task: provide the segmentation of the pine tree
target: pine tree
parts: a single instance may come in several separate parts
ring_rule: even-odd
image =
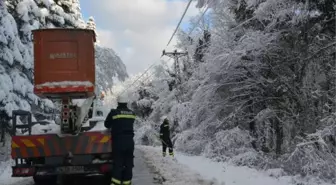
[[[96,44],[99,45],[100,41],[99,43],[98,35],[96,30],[96,26],[94,18],[91,16],[90,16],[86,24],[86,29],[88,29],[93,30],[96,36]]]
[[[82,16],[80,7],[79,0],[55,0],[55,3],[60,6],[61,6],[64,12],[69,15],[65,17],[66,24],[69,24],[73,26],[71,27],[78,28],[85,28],[85,26],[86,26]]]
[[[12,115],[12,110],[20,109],[25,110],[30,110],[30,104],[38,104],[38,98],[32,93],[33,87],[31,83],[30,78],[24,73],[28,73],[31,68],[32,68],[29,53],[26,47],[20,40],[14,18],[7,12],[6,6],[0,3],[0,72],[0,109],[5,110],[8,115]]]
[[[90,29],[96,31],[96,26],[94,18],[91,16],[90,16],[87,22],[86,29]]]

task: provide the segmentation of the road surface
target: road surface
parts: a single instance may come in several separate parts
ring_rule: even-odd
[[[136,149],[134,153],[135,157],[134,161],[133,178],[133,185],[154,185],[153,179],[154,181],[154,176],[150,171],[143,157],[143,153],[140,150]]]
[[[244,166],[237,166],[224,162],[217,162],[202,156],[191,156],[175,151],[175,157],[162,157],[161,147],[141,146],[137,146],[135,152],[135,165],[133,169],[133,185],[298,185],[296,184],[309,185],[317,184],[324,185],[334,185],[334,183],[326,183],[313,179],[302,179],[296,176],[281,176],[278,171],[273,169],[269,171],[261,171]],[[32,178],[11,178],[10,164],[8,163],[0,163],[0,185],[34,185]],[[101,185],[98,180],[82,178],[80,183],[79,181],[69,184],[70,185]]]
[[[134,161],[133,175],[133,179],[132,181],[133,185],[155,185],[154,180],[154,176],[150,171],[143,157],[143,153],[140,150],[136,149],[134,153],[135,156]],[[34,185],[32,178],[11,178],[10,175],[10,167],[7,167],[5,171],[4,170],[2,174],[0,174],[0,185]],[[83,182],[78,181],[70,185],[85,185],[97,185],[97,180],[93,178],[87,179],[88,178],[83,178]]]

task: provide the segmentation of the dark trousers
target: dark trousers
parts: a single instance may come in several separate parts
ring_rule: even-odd
[[[170,138],[163,138],[162,141],[162,152],[165,153],[167,149],[168,146],[169,153],[173,153],[173,146]]]
[[[132,176],[133,176],[132,170],[134,166],[134,143],[133,138],[123,138],[119,139],[115,139],[112,143],[113,166],[112,173],[112,184],[127,184],[132,180]]]

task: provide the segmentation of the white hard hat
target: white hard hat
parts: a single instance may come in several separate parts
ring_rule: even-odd
[[[162,121],[168,118],[167,116],[162,116],[161,119]]]
[[[118,96],[117,101],[119,103],[127,103],[128,102],[128,98],[124,95],[126,94],[122,94]]]

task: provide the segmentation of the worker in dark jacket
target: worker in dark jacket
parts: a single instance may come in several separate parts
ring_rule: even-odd
[[[113,164],[111,184],[114,185],[131,185],[132,176],[132,170],[134,166],[134,160],[133,162],[134,157],[133,152],[134,154],[134,141],[133,139],[134,135],[133,124],[135,120],[135,116],[133,112],[127,106],[127,100],[125,96],[119,96],[118,99],[118,105],[117,109],[112,109],[108,115],[105,121],[105,128],[111,128],[112,146],[112,154],[114,163]]]
[[[174,156],[173,150],[173,146],[170,137],[170,132],[169,123],[167,117],[163,117],[163,122],[160,127],[160,137],[162,144],[162,148],[163,156],[166,156],[166,151],[168,146],[170,156]]]

